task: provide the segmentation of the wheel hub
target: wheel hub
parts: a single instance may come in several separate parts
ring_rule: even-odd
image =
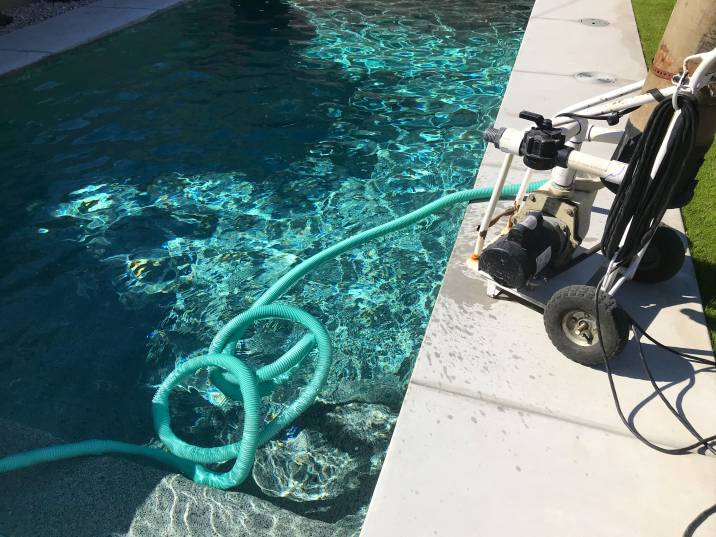
[[[582,346],[591,346],[599,342],[599,338],[596,323],[596,319],[589,313],[579,310],[571,310],[566,313],[562,319],[562,328],[568,339],[577,345]]]

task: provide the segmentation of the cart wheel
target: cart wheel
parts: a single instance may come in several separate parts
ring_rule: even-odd
[[[660,225],[657,229],[633,277],[635,281],[646,283],[656,283],[668,280],[678,273],[684,261],[686,249],[678,232],[668,226]]]
[[[597,318],[595,314],[595,287],[583,285],[571,285],[558,290],[551,298],[545,307],[544,316],[545,329],[554,346],[569,359],[581,364],[591,366],[603,363],[603,354],[599,339],[599,331],[609,360],[623,349],[628,339],[629,331],[629,324],[627,316],[611,296],[601,291],[599,293],[599,316],[600,331],[597,330]]]

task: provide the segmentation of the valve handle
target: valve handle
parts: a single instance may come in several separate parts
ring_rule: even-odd
[[[552,129],[552,123],[550,119],[545,119],[542,115],[528,111],[524,110],[519,113],[519,118],[534,122],[539,129],[545,128]]]

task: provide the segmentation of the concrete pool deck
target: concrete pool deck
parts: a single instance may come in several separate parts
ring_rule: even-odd
[[[671,457],[652,452],[632,438],[617,420],[603,372],[574,365],[554,350],[544,334],[540,315],[509,300],[487,299],[482,284],[463,264],[472,246],[482,206],[473,204],[467,212],[426,335],[362,536],[574,535],[585,536],[681,535],[690,521],[716,501],[716,460],[698,455]],[[93,515],[108,506],[115,511],[107,526],[128,524],[133,535],[188,535],[191,527],[173,523],[191,520],[196,534],[229,534],[266,535],[259,529],[244,527],[245,511],[271,512],[272,506],[232,492],[231,508],[214,512],[217,493],[162,471],[150,471],[124,459],[99,458],[68,461],[7,476],[34,492],[32,502],[18,500],[17,514],[30,536],[38,512],[73,510],[79,526],[55,528],[59,535],[89,533]],[[537,0],[497,122],[501,125],[523,126],[516,113],[526,108],[547,114],[569,103],[640,78],[645,70],[629,0]],[[11,34],[16,39],[0,40],[0,73],[13,70],[138,21],[179,1],[120,0],[99,2]],[[691,261],[669,284],[652,287],[630,285],[619,297],[629,310],[662,341],[708,357],[711,352]],[[692,441],[659,403],[648,399],[651,392],[637,365],[633,342],[615,364],[619,389],[627,409],[646,402],[634,417],[647,436],[671,447]],[[661,383],[675,383],[668,394],[684,393],[683,406],[700,431],[708,433],[716,428],[712,417],[716,394],[714,376],[645,346]],[[501,155],[492,149],[485,156],[479,175],[481,186],[495,179]],[[599,236],[611,198],[604,192],[595,210],[590,243]],[[298,521],[277,509],[275,535],[296,533]],[[18,444],[19,433],[0,438],[0,455],[35,445]],[[582,282],[595,264],[584,264],[555,283]],[[325,524],[311,522],[310,535],[334,535]],[[697,531],[696,536],[716,533],[716,521],[712,518]],[[581,17],[604,18],[609,26],[582,24]],[[78,504],[93,499],[96,510],[78,513]],[[133,502],[112,479],[121,479],[123,486],[131,485]],[[672,225],[681,226],[678,212],[670,215]],[[83,488],[76,486],[75,477],[87,475]],[[77,34],[61,33],[76,24]],[[177,496],[176,506],[164,501]],[[136,515],[132,503],[142,503]],[[523,168],[516,166],[515,181]]]
[[[483,283],[464,265],[475,241],[482,205],[469,206],[438,296],[363,530],[362,537],[477,536],[679,536],[700,513],[716,503],[716,459],[702,455],[668,456],[651,450],[629,435],[615,411],[604,372],[572,363],[553,348],[544,331],[541,315],[511,300],[487,298]],[[517,113],[526,108],[546,116],[571,103],[642,78],[646,72],[630,0],[537,0],[496,121],[497,126],[524,126]],[[713,356],[690,257],[679,274],[668,282],[653,286],[631,283],[617,296],[622,304],[649,332],[668,345],[706,357]],[[647,437],[667,447],[686,446],[694,441],[656,398],[640,367],[633,340],[614,363],[617,387],[625,410]],[[673,358],[650,344],[644,346],[658,380],[704,435],[713,433],[716,380],[713,369]],[[546,296],[562,285],[585,283],[600,263],[599,255],[557,278],[542,294]],[[602,190],[595,206],[587,246],[596,242],[601,234],[612,195]],[[495,181],[502,155],[492,148],[486,152],[478,175],[480,187]],[[716,517],[712,517],[697,529],[695,536],[716,535]],[[589,149],[608,158],[613,147],[590,143]],[[684,230],[678,211],[667,215],[670,225]],[[524,169],[519,162],[512,182],[519,180]],[[591,24],[583,18],[602,19],[609,25]]]
[[[56,54],[95,40],[116,31],[141,21],[157,13],[187,0],[99,0],[89,5],[80,7],[43,21],[0,36],[0,76],[17,70]]]

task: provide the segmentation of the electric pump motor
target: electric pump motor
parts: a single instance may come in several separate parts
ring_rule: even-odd
[[[567,239],[564,231],[558,220],[541,212],[534,211],[526,214],[522,220],[484,249],[479,258],[479,268],[487,274],[500,285],[511,288],[523,288],[528,280],[538,274],[566,247]]]

